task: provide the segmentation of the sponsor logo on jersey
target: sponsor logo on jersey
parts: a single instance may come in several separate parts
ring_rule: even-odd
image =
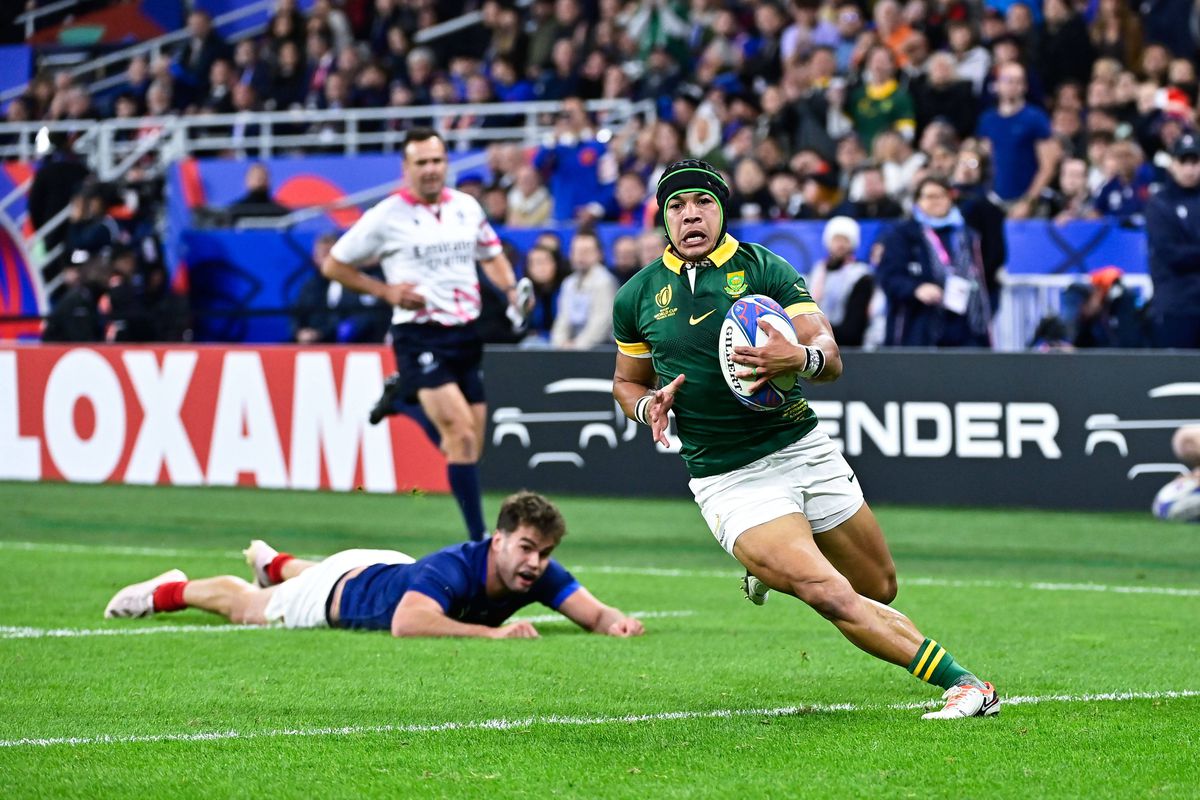
[[[689,317],[689,324],[694,326],[698,324],[715,312],[715,309],[710,309],[709,311],[702,315],[698,317],[692,316]]]
[[[745,293],[748,288],[743,271],[729,272],[726,277],[726,285],[723,290],[729,297],[737,297]]]

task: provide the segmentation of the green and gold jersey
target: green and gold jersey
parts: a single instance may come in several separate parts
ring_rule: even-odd
[[[707,477],[736,469],[784,447],[812,431],[817,422],[798,381],[779,408],[769,411],[750,410],[734,397],[723,378],[718,357],[719,330],[727,312],[738,298],[753,294],[765,295],[777,301],[790,316],[820,312],[796,270],[775,253],[757,244],[741,244],[729,235],[696,271],[694,292],[683,262],[668,249],[661,258],[640,270],[616,295],[613,315],[614,333],[620,353],[637,358],[650,358],[663,386],[681,374],[687,375],[675,399],[674,410],[684,459],[691,477]]]

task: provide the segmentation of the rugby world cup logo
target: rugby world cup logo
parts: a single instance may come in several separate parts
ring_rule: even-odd
[[[656,294],[655,298],[656,304],[661,308],[665,308],[670,305],[672,298],[672,290],[669,285],[664,287]]]

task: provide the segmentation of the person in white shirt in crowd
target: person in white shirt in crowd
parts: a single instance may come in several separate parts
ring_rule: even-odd
[[[856,254],[861,242],[860,225],[848,216],[839,216],[831,219],[825,226],[822,239],[827,254],[825,258],[815,263],[808,281],[810,292],[829,320],[839,344],[852,347],[877,346],[882,342],[884,330],[884,311],[886,300],[876,284],[871,267],[857,258]]]
[[[558,310],[551,333],[551,345],[558,348],[585,349],[612,342],[612,306],[618,287],[618,281],[602,262],[602,248],[598,236],[589,229],[576,232],[570,244],[569,257],[572,271],[563,284],[560,292]]]

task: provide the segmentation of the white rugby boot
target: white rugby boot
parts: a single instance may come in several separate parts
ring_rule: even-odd
[[[762,582],[747,571],[746,576],[742,579],[741,586],[744,596],[755,605],[760,606],[764,605],[769,597],[769,588]]]
[[[187,581],[187,576],[180,569],[173,569],[152,579],[128,586],[117,592],[109,602],[104,611],[104,618],[135,618],[148,616],[154,613],[153,596],[157,587],[165,583]]]
[[[255,578],[256,585],[260,588],[266,588],[272,585],[267,574],[267,568],[278,554],[276,550],[262,540],[251,540],[249,546],[242,551],[247,564],[252,568]]]
[[[1001,698],[991,683],[985,682],[982,688],[969,684],[961,684],[947,689],[941,698],[947,702],[942,709],[922,715],[922,719],[955,719],[996,715],[1000,712]]]

